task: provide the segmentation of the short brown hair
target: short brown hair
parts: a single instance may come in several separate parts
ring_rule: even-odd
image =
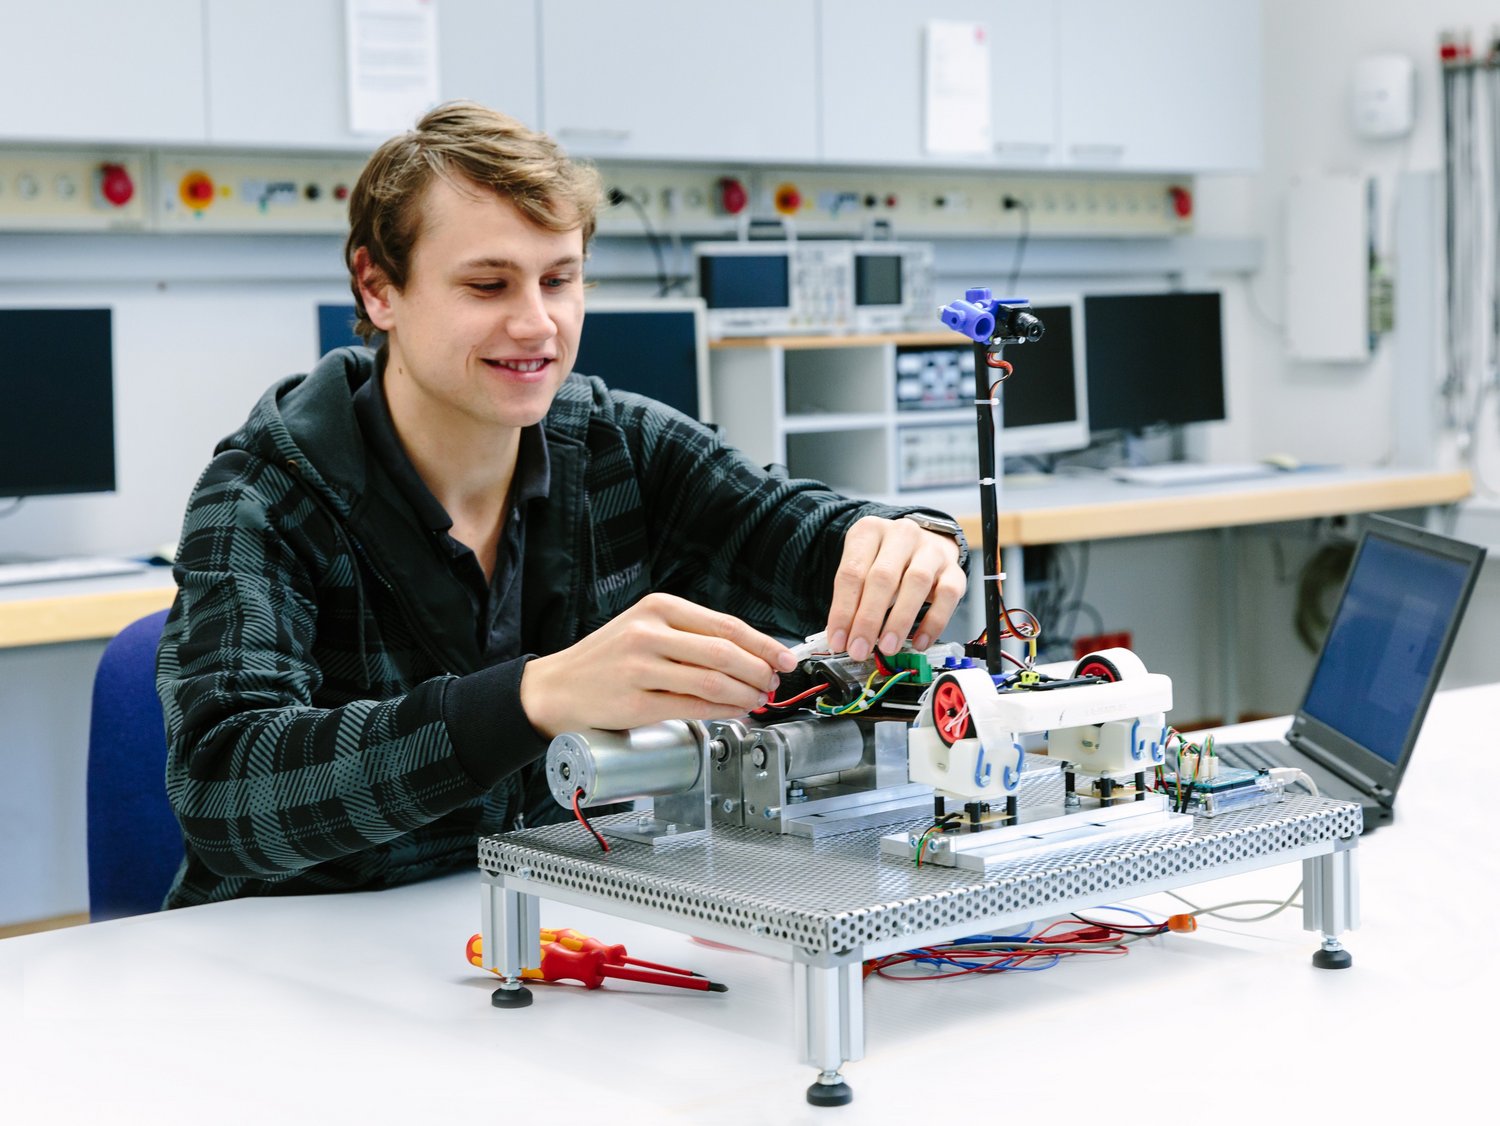
[[[379,331],[368,318],[355,268],[355,251],[365,247],[372,263],[398,291],[407,283],[411,252],[421,231],[420,198],[435,176],[463,179],[491,190],[517,207],[528,220],[550,231],[582,230],[585,248],[593,236],[602,193],[600,176],[592,166],[570,160],[551,138],[502,113],[471,102],[455,101],[434,107],[410,131],[382,143],[364,167],[349,199],[350,230],[344,250],[356,308],[355,332],[367,341]]]

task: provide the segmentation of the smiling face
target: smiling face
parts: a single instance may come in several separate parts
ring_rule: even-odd
[[[420,232],[411,253],[407,282],[399,291],[370,267],[367,253],[359,251],[355,261],[368,316],[388,336],[387,393],[394,415],[399,402],[407,417],[396,417],[398,429],[450,435],[454,439],[496,430],[515,430],[540,422],[575,360],[584,312],[582,228],[551,232],[531,222],[508,200],[476,185],[435,177],[422,192]]]

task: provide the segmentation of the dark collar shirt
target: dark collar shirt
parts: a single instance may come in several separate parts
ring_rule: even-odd
[[[384,365],[377,365],[374,375],[354,392],[353,399],[357,420],[369,449],[424,527],[455,578],[469,595],[478,646],[486,665],[521,655],[521,566],[525,545],[525,517],[529,502],[547,497],[550,489],[550,460],[545,436],[539,424],[522,429],[517,461],[492,577],[488,582],[473,550],[451,535],[453,520],[420,477],[401,444],[390,415],[383,387]]]

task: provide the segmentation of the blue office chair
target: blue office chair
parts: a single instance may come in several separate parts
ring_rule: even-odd
[[[165,788],[166,741],[162,711],[155,687],[155,655],[168,611],[162,610],[130,624],[107,645],[94,680],[87,774],[87,817],[90,912],[93,921],[158,911],[184,853],[179,827],[168,803]]]

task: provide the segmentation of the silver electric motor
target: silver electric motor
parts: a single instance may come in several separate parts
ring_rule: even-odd
[[[694,721],[671,720],[623,731],[585,730],[560,734],[549,745],[545,768],[551,793],[559,804],[570,809],[579,790],[579,807],[590,807],[689,791],[699,783],[707,734],[704,726]]]
[[[762,728],[752,735],[752,764],[758,770],[774,766],[769,754],[780,753],[783,757],[781,771],[787,779],[802,779],[834,773],[858,767],[864,757],[867,738],[855,721],[847,719],[809,719],[785,722]]]

